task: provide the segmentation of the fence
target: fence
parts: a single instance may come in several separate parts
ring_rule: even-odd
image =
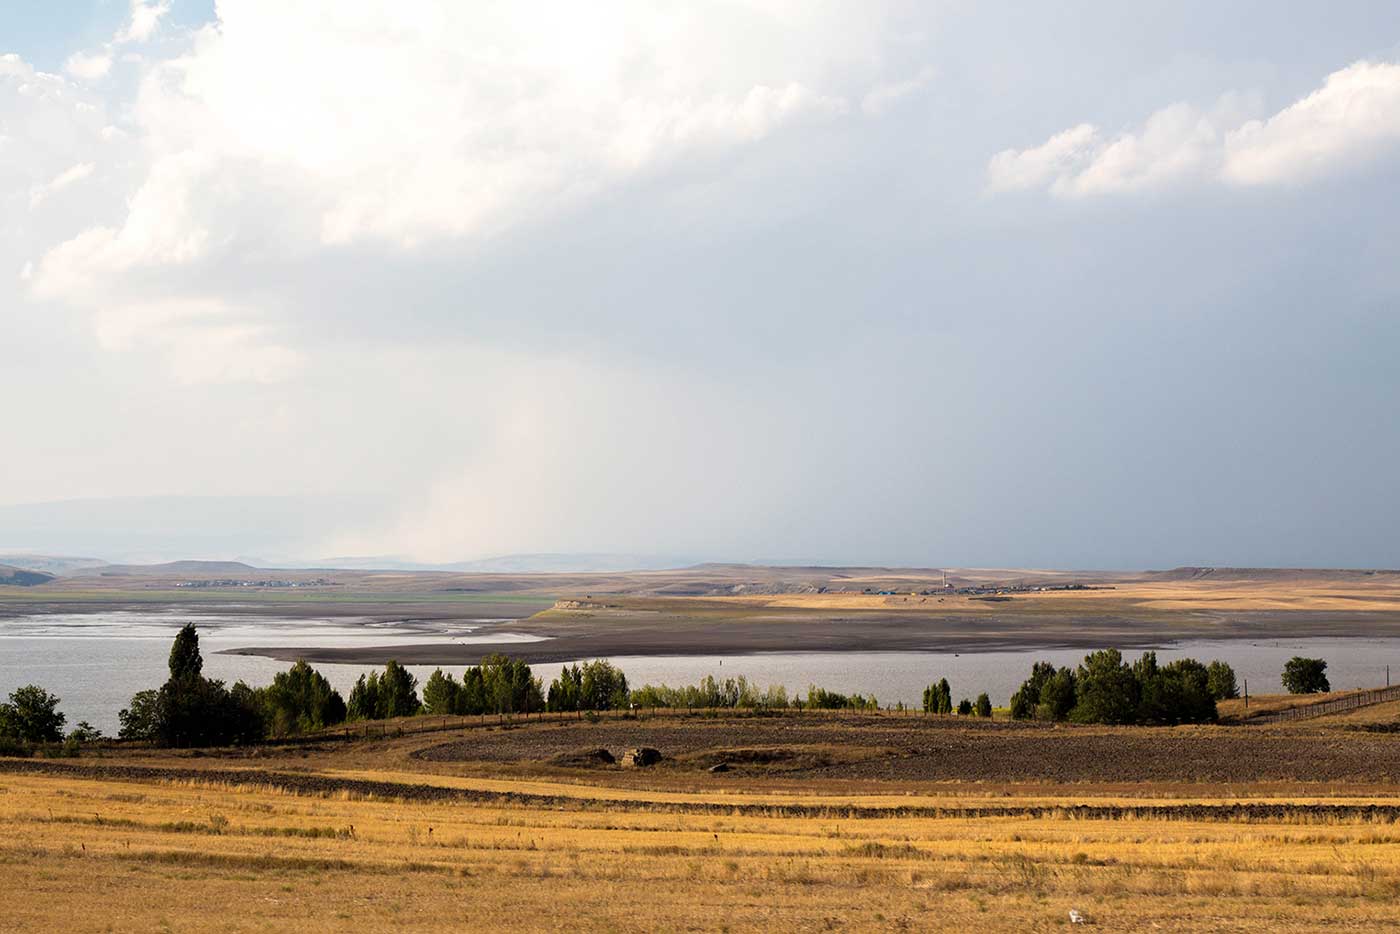
[[[1324,716],[1400,699],[1400,686],[1388,687],[1357,692],[1342,697],[1311,704],[1305,704],[1248,718],[1245,723],[1258,725],[1278,723]]]

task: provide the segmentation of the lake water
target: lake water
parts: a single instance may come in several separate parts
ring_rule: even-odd
[[[118,727],[117,713],[138,690],[159,686],[166,678],[169,647],[177,628],[190,620],[199,627],[205,675],[231,682],[241,679],[259,687],[289,663],[259,657],[217,654],[222,650],[247,646],[386,645],[432,642],[482,643],[508,641],[488,633],[498,620],[473,620],[457,625],[236,617],[182,613],[121,612],[78,615],[49,615],[0,620],[0,697],[22,684],[38,683],[59,696],[70,726],[84,719],[111,735]],[[844,693],[874,694],[882,704],[919,704],[924,686],[944,676],[949,680],[955,700],[987,691],[996,705],[1005,705],[1037,659],[1071,667],[1083,659],[1083,649],[1028,649],[1009,651],[962,653],[886,652],[760,654],[744,656],[612,657],[633,685],[694,683],[709,673],[720,679],[742,675],[758,685],[783,684],[793,696],[813,684]],[[1189,640],[1158,648],[1160,662],[1188,656],[1204,661],[1218,658],[1228,662],[1253,693],[1280,693],[1280,671],[1293,655],[1325,658],[1334,690],[1385,685],[1388,664],[1400,681],[1400,639],[1329,638],[1262,640]],[[346,696],[357,677],[375,666],[319,664],[315,665]],[[559,664],[536,666],[546,683],[558,674]],[[421,682],[437,666],[409,666]]]

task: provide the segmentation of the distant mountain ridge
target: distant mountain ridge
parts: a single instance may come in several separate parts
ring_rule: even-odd
[[[40,585],[56,579],[54,575],[0,564],[0,586],[14,586],[27,587]]]

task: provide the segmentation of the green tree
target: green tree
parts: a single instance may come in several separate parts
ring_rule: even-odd
[[[595,710],[625,709],[630,701],[626,675],[607,660],[594,660],[583,667],[580,688],[580,702],[584,709]],[[727,683],[734,706],[753,706],[751,697],[745,696],[752,693],[744,679],[740,678],[736,681]]]
[[[570,666],[563,666],[559,677],[551,683],[547,698],[547,708],[551,711],[576,711],[580,709],[580,701],[582,694],[583,675],[577,664]]]
[[[1218,701],[1240,697],[1235,673],[1231,666],[1221,660],[1212,660],[1207,667],[1208,677],[1208,688],[1213,698]]]
[[[1077,722],[1113,724],[1135,723],[1139,701],[1137,681],[1132,670],[1123,660],[1118,649],[1106,649],[1087,655],[1076,673],[1076,704],[1069,717]]]
[[[422,694],[424,712],[431,715],[446,715],[460,713],[461,687],[451,674],[444,674],[441,669],[436,669],[425,682]]]
[[[287,735],[318,730],[344,721],[346,717],[346,705],[339,693],[332,688],[328,680],[303,660],[298,660],[289,670],[275,674],[271,685],[257,693],[269,730],[276,735]]]
[[[1210,687],[1209,668],[1195,659],[1185,658],[1171,663],[1161,669],[1161,673],[1168,686],[1166,692],[1169,701],[1166,722],[1171,724],[1216,722],[1218,716],[1215,697]]]
[[[1323,659],[1299,657],[1295,656],[1286,663],[1282,675],[1283,684],[1287,691],[1293,694],[1323,693],[1331,691],[1326,674],[1327,662]]]
[[[967,698],[963,698],[957,705],[957,713],[961,716],[970,716],[973,712],[973,704],[971,700]]]
[[[349,720],[374,720],[383,718],[378,673],[372,671],[367,675],[362,673],[352,688],[347,705],[347,715]]]
[[[172,679],[181,679],[199,677],[202,672],[202,658],[197,631],[193,623],[187,623],[178,633],[173,643],[169,657],[169,672]]]
[[[1033,664],[1030,676],[1012,696],[1010,705],[1012,718],[1017,719],[1031,719],[1037,715],[1037,710],[1045,683],[1056,674],[1056,669],[1052,662],[1037,662]]]
[[[158,690],[144,690],[133,696],[127,708],[122,709],[118,716],[120,725],[119,736],[122,740],[152,742],[158,740],[157,700]]]
[[[196,677],[172,678],[157,692],[155,704],[156,740],[162,745],[180,748],[239,744],[259,740],[263,733],[263,720],[255,695],[249,687],[240,681],[232,692],[220,681]]]
[[[938,695],[938,708],[937,712],[941,714],[951,714],[953,710],[953,705],[949,683],[946,678],[941,678],[937,685]]]
[[[55,742],[62,739],[65,715],[57,710],[60,699],[37,685],[30,684],[16,689],[10,694],[8,703],[0,704],[0,735],[24,742],[33,743]]]
[[[389,718],[415,715],[420,712],[421,706],[417,692],[417,679],[395,660],[389,660],[380,681],[380,689],[384,714],[384,718]]]
[[[980,718],[990,718],[992,715],[992,705],[988,695],[984,692],[977,697],[975,704],[975,709],[976,715]]]
[[[1066,667],[1062,667],[1052,673],[1043,683],[1035,710],[1035,716],[1041,719],[1057,722],[1066,720],[1077,702],[1077,677],[1074,671]]]

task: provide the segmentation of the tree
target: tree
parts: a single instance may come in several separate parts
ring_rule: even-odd
[[[170,677],[159,690],[139,692],[119,715],[122,738],[148,740],[167,746],[185,747],[255,742],[264,735],[264,719],[257,693],[240,681],[229,691],[221,681],[204,679],[197,633],[193,624],[186,624],[173,641],[169,663]]]
[[[975,702],[975,714],[980,718],[990,718],[992,715],[992,706],[988,694],[984,693],[979,694]]]
[[[389,660],[380,681],[380,689],[386,718],[416,715],[420,710],[421,706],[417,693],[417,679],[395,660]]]
[[[56,742],[62,739],[65,715],[57,710],[60,699],[37,685],[30,684],[17,689],[10,694],[8,703],[0,704],[0,735],[30,743]]]
[[[484,712],[507,713],[538,711],[544,709],[545,705],[541,682],[532,676],[531,668],[522,661],[499,655],[493,655],[484,659],[480,668],[481,687]]]
[[[971,700],[967,698],[963,698],[957,705],[957,713],[961,716],[970,716],[973,712],[973,704]]]
[[[441,669],[436,669],[425,683],[422,694],[424,712],[431,715],[446,715],[459,713],[461,688],[452,675],[443,673]]]
[[[1282,675],[1283,684],[1287,691],[1293,694],[1323,693],[1331,691],[1326,674],[1327,663],[1324,659],[1308,658],[1295,656],[1286,663]]]
[[[121,710],[118,715],[120,724],[119,738],[123,740],[136,741],[155,741],[158,737],[158,727],[156,707],[158,690],[144,690],[133,696],[127,708]]]
[[[1220,660],[1212,660],[1207,667],[1208,691],[1216,701],[1240,697],[1235,673],[1230,665]]]
[[[239,681],[232,692],[220,681],[195,676],[184,678],[171,678],[157,693],[155,706],[156,738],[160,744],[178,748],[239,744],[256,741],[262,737],[264,730],[262,714],[252,689]]]
[[[196,627],[191,623],[186,623],[177,634],[172,646],[169,658],[169,670],[171,679],[181,679],[199,677],[202,672],[202,659]]]
[[[1077,678],[1075,672],[1065,666],[1055,671],[1043,682],[1034,715],[1040,719],[1058,722],[1066,720],[1075,706],[1077,697]]]
[[[270,731],[277,735],[287,735],[318,730],[344,721],[346,717],[346,704],[339,694],[334,690],[327,679],[303,660],[299,660],[289,670],[275,675],[271,685],[256,694]]]
[[[584,665],[580,687],[580,703],[583,709],[592,710],[626,709],[629,699],[628,683],[625,674],[606,660],[595,660]],[[733,706],[753,706],[745,695],[750,692],[746,681],[741,678],[733,682],[727,681],[726,686],[732,696]]]
[[[941,714],[951,714],[953,710],[950,687],[947,679],[943,678],[936,683],[928,686],[924,692],[923,704],[925,712]]]
[[[1056,674],[1056,669],[1052,662],[1035,662],[1032,667],[1031,675],[1013,695],[1011,699],[1011,714],[1014,719],[1031,719],[1037,715],[1037,710],[1045,683]]]
[[[1086,656],[1076,673],[1076,703],[1069,717],[1077,722],[1113,724],[1135,723],[1139,700],[1137,680],[1132,669],[1123,661],[1121,654],[1117,649],[1105,649]]]
[[[350,720],[371,720],[384,718],[380,702],[379,677],[377,672],[371,672],[367,675],[361,674],[352,688],[347,705],[347,715]]]
[[[580,698],[582,694],[583,675],[578,665],[564,666],[561,670],[560,676],[551,683],[547,698],[547,708],[551,711],[576,711],[580,709]]]

